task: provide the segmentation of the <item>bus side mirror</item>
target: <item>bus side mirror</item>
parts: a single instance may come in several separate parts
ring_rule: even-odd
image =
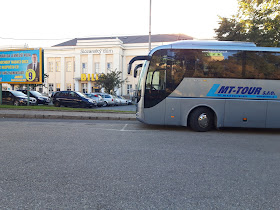
[[[134,69],[134,78],[138,77],[137,76],[137,73],[139,68],[142,68],[143,64],[138,64]]]
[[[133,58],[132,58],[129,63],[128,66],[128,72],[126,73],[130,74],[132,65],[135,61],[140,60],[145,60],[150,61],[151,60],[151,56],[137,56]]]

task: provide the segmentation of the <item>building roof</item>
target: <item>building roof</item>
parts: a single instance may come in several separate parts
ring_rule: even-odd
[[[148,43],[149,41],[149,35],[139,35],[137,36],[122,36],[102,37],[82,38],[77,38],[58,44],[53,46],[53,47],[68,46],[76,46],[78,41],[81,40],[104,40],[109,39],[107,40],[119,39],[125,44],[144,43]],[[184,34],[160,34],[156,35],[151,35],[151,42],[173,42],[181,40],[193,40],[193,38]]]

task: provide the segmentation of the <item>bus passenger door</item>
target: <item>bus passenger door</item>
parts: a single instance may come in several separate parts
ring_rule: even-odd
[[[265,127],[266,119],[267,101],[257,100],[247,100],[231,99],[227,99],[225,105],[225,111],[224,126],[227,127],[250,127],[254,128]]]
[[[144,100],[144,105],[145,109],[144,113],[145,117],[145,121],[151,124],[164,124],[165,103],[166,93],[166,70],[164,69],[157,69],[154,71],[149,72],[147,76],[145,93]]]

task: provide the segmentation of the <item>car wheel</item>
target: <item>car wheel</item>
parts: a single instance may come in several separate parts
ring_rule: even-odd
[[[108,102],[105,101],[103,106],[106,106],[104,107],[108,106]]]
[[[20,104],[18,100],[15,100],[13,103],[14,106],[19,106]]]
[[[55,102],[54,103],[55,108],[56,107],[60,107],[60,103],[57,101]]]
[[[190,114],[189,120],[189,124],[190,126],[194,131],[203,132],[211,130],[214,126],[214,116],[213,112],[209,109],[205,107],[201,107],[196,109]]]

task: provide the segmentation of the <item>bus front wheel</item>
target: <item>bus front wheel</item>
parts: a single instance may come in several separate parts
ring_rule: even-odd
[[[213,112],[209,108],[203,107],[199,107],[191,112],[189,119],[189,124],[192,130],[200,132],[203,132],[211,130],[214,126],[214,116]]]

